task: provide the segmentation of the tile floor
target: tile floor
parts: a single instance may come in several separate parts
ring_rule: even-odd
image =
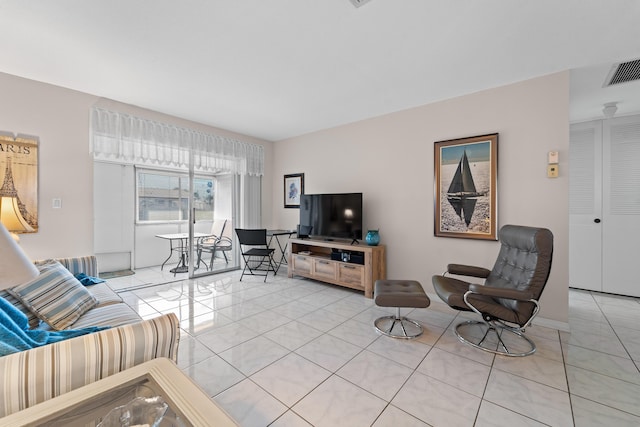
[[[570,290],[570,334],[534,325],[528,332],[538,344],[538,353],[526,358],[507,358],[486,353],[459,343],[451,328],[464,316],[432,297],[432,306],[409,313],[426,327],[424,335],[413,341],[396,340],[377,334],[371,325],[375,318],[389,314],[355,291],[302,279],[288,279],[283,272],[263,283],[262,278],[246,277],[240,283],[238,271],[195,280],[177,280],[171,274],[154,269],[144,269],[131,276],[108,280],[124,299],[145,318],[173,311],[182,321],[178,365],[242,426],[542,426],[640,426],[640,300],[575,290]]]

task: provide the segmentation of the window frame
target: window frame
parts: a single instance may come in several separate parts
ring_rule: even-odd
[[[168,223],[183,224],[188,222],[189,210],[191,207],[189,189],[189,172],[184,170],[170,169],[156,169],[136,166],[134,175],[135,177],[135,222],[137,225],[158,224]],[[158,220],[140,219],[140,200],[141,188],[139,184],[139,178],[141,174],[164,176],[178,179],[178,188],[181,189],[186,183],[186,190],[187,194],[186,199],[187,206],[186,210],[187,214],[187,218],[182,218],[184,211],[178,207],[177,211],[179,219],[164,219]],[[212,175],[195,174],[194,179],[212,180],[213,184],[212,187],[215,189],[216,176]],[[212,193],[211,210],[211,220],[213,220],[213,214],[215,210],[215,197]],[[182,203],[183,198],[179,197],[179,202]]]

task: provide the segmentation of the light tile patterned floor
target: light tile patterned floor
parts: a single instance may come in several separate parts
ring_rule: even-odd
[[[178,365],[243,426],[377,426],[636,426],[640,425],[640,299],[570,290],[570,334],[534,325],[528,332],[539,346],[536,355],[514,359],[492,355],[461,344],[451,330],[462,315],[434,298],[429,309],[416,309],[408,315],[424,324],[425,334],[416,341],[395,340],[374,332],[372,320],[388,313],[358,292],[303,279],[289,279],[282,273],[263,282],[262,278],[247,277],[240,283],[238,271],[189,281],[154,268],[139,270],[133,275],[108,281],[145,318],[173,311],[181,320],[182,329]]]

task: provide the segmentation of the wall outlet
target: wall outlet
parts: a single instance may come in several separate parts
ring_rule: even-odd
[[[550,178],[557,178],[558,176],[558,165],[556,164],[551,164],[547,166],[547,176]]]
[[[61,198],[54,198],[52,201],[52,208],[56,209],[60,209],[61,207]]]

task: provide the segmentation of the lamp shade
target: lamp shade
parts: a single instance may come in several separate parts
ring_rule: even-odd
[[[23,217],[20,211],[17,197],[2,196],[0,199],[0,221],[10,232],[33,232],[34,230]]]
[[[0,290],[13,287],[22,284],[39,275],[39,271],[29,259],[28,257],[12,237],[5,227],[6,226],[0,224]]]

